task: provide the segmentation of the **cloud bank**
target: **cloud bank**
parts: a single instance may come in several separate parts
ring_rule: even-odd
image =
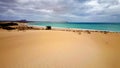
[[[120,0],[0,0],[0,20],[10,20],[25,19],[29,20],[46,21],[72,21],[89,22],[120,22]]]

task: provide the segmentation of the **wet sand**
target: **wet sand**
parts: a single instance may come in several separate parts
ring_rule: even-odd
[[[81,32],[81,34],[79,34],[75,32],[57,31],[49,30],[33,30],[19,31],[15,30],[11,31],[0,30],[0,68],[120,68],[120,33],[109,33],[105,34],[100,32],[93,32],[89,34],[85,32]]]

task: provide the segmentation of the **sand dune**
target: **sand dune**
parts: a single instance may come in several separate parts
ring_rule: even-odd
[[[60,31],[44,30],[33,30],[21,31],[13,30],[15,31],[10,31],[0,30],[0,68],[120,68],[120,33],[109,33],[105,34],[98,32],[93,32],[90,34],[83,32],[80,34],[73,32]]]

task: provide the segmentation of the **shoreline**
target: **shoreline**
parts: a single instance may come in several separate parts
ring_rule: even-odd
[[[65,26],[61,26],[61,27],[60,26],[48,25],[47,24],[42,26],[38,24],[38,25],[37,24],[28,23],[28,25],[37,26],[38,27],[52,26],[53,28],[60,28],[60,29],[73,29],[73,30],[89,30],[89,31],[107,31],[107,32],[120,32],[119,28],[117,29],[116,27],[115,29],[108,29],[108,28],[104,28],[104,27],[102,28],[102,25],[101,28],[86,28],[85,26],[84,28],[79,28],[79,27],[77,28],[77,27],[65,27]],[[95,23],[95,24],[101,24],[101,23]],[[105,23],[105,24],[110,24],[110,23]],[[106,27],[108,27],[107,25]],[[80,23],[83,24],[83,23]],[[113,23],[112,24],[114,25]],[[74,24],[72,23],[72,24]],[[102,23],[102,24],[104,24]],[[117,23],[117,24],[119,24]],[[90,23],[89,23],[90,24]],[[63,24],[64,25],[64,24]]]
[[[94,32],[107,32],[110,33],[108,32],[113,33],[120,33],[119,31],[112,31],[104,30],[100,30],[88,29],[83,29],[71,28],[58,27],[52,27],[51,25],[52,29],[50,30],[55,30],[68,31],[79,32],[77,31],[87,32],[85,31]],[[33,27],[41,28],[46,29],[46,26],[42,26],[34,25],[27,24],[28,26]]]
[[[32,25],[28,23],[16,22],[14,23],[11,23],[13,24],[18,24],[14,26],[14,25],[13,26],[9,25],[8,25],[6,29],[6,26],[5,29],[9,30],[10,27],[10,30],[15,30],[13,29],[22,30],[46,30],[46,26]],[[51,30],[55,30],[66,31],[79,32],[87,32],[85,31],[90,32],[96,32],[107,33],[111,32],[112,33],[120,33],[119,31],[114,31],[104,30],[90,29],[85,29],[79,28],[81,29],[77,28],[71,28],[57,27],[52,27],[51,25]],[[9,21],[8,23],[5,23],[5,25],[7,24],[11,24]],[[1,29],[1,25],[0,23],[0,27]],[[4,30],[4,27],[3,28]]]

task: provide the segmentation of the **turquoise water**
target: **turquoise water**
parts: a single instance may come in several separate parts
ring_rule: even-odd
[[[72,22],[62,23],[58,23],[44,22],[32,22],[34,23],[30,23],[30,25],[43,26],[50,26],[54,27],[67,28],[71,28],[82,29],[95,30],[109,31],[118,32],[120,32],[120,23],[88,23],[84,22],[84,23],[79,22],[81,23],[76,22]]]

